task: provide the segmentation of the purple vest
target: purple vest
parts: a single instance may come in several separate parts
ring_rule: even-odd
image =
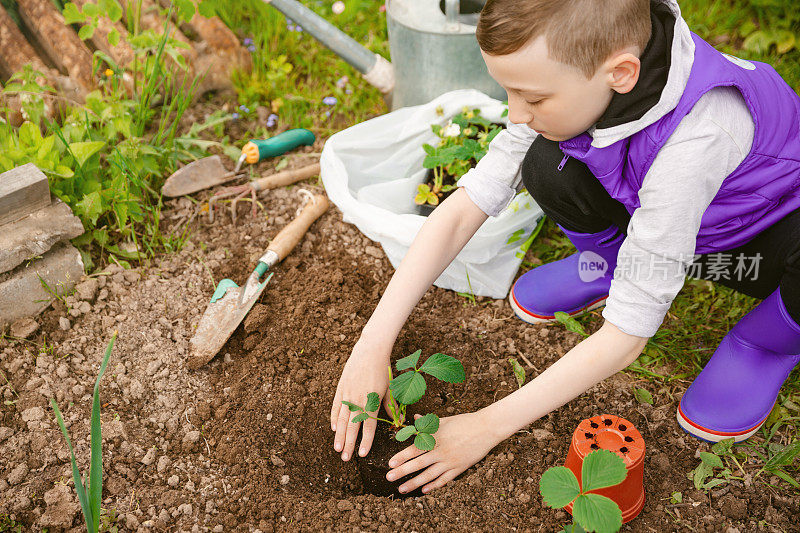
[[[623,203],[630,213],[640,206],[638,191],[655,157],[679,124],[704,93],[717,86],[734,86],[740,90],[754,119],[754,138],[751,150],[739,167],[724,180],[720,189],[703,215],[696,242],[696,254],[703,254],[728,250],[744,244],[800,206],[800,98],[769,64],[745,61],[724,55],[693,33],[695,47],[694,61],[686,88],[676,108],[648,127],[605,148],[591,147],[592,139],[587,132],[559,144],[565,154],[584,162],[612,197]]]

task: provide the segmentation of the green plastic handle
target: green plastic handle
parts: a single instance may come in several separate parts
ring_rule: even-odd
[[[311,131],[301,128],[288,130],[268,139],[258,140],[253,138],[249,141],[257,146],[259,154],[259,161],[263,160],[270,157],[281,155],[299,146],[308,145],[312,145],[315,141],[315,136]]]

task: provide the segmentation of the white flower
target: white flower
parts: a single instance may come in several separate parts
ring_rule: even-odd
[[[345,5],[343,1],[336,1],[332,6],[332,10],[334,14],[341,14],[345,9]]]
[[[443,134],[446,137],[455,137],[459,135],[461,131],[459,125],[451,122],[445,128]]]

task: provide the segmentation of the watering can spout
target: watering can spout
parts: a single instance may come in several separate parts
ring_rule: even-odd
[[[380,90],[384,95],[388,95],[393,91],[395,83],[395,77],[393,65],[381,55],[373,53],[334,26],[310,9],[295,0],[262,0],[277,9],[288,18],[299,24],[304,30],[355,68],[362,74],[366,81]]]

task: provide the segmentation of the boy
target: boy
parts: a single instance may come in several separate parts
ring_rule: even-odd
[[[443,418],[437,436],[437,448],[425,454],[411,445],[390,460],[389,480],[422,471],[399,488],[403,492],[422,486],[424,493],[442,486],[486,455],[497,443],[632,363],[660,325],[691,267],[694,276],[713,279],[764,300],[727,334],[707,365],[683,396],[677,415],[681,428],[711,442],[732,436],[741,441],[756,432],[768,414],[784,381],[800,356],[800,100],[770,66],[723,55],[688,30],[675,0],[488,0],[481,14],[476,35],[490,73],[508,92],[510,126],[494,139],[486,156],[459,181],[459,189],[433,212],[398,268],[345,365],[330,412],[335,448],[348,461],[354,449],[359,425],[351,423],[342,399],[363,404],[368,392],[388,389],[386,369],[394,340],[417,301],[488,216],[500,213],[523,183],[545,213],[557,223],[581,253],[528,271],[516,281],[509,297],[513,311],[528,323],[551,321],[556,310],[574,315],[605,304],[603,326],[520,390],[479,411]],[[376,421],[365,421],[359,453],[364,456],[371,446]],[[584,267],[590,262],[605,268],[592,276]],[[721,269],[749,259],[749,268]]]

